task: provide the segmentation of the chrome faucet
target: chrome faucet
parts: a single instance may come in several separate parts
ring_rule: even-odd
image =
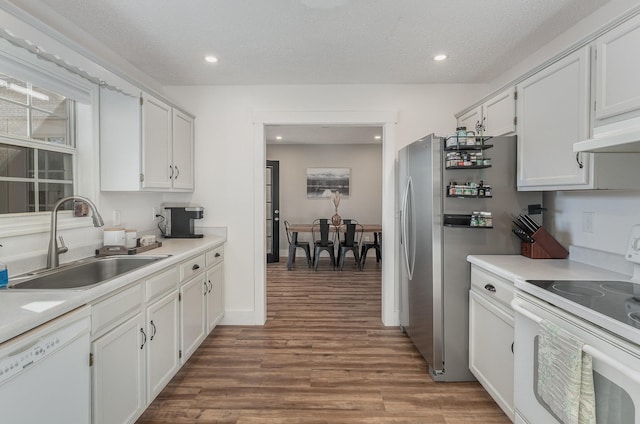
[[[59,266],[59,254],[67,252],[68,250],[64,243],[62,236],[60,236],[61,247],[58,247],[57,238],[57,213],[62,204],[71,200],[79,200],[87,204],[91,210],[92,214],[93,224],[96,227],[100,227],[105,224],[94,203],[85,197],[77,196],[69,196],[61,199],[55,204],[52,210],[51,224],[51,228],[49,246],[47,257],[47,269],[55,268]]]

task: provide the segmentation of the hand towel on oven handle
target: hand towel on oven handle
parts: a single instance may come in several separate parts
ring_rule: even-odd
[[[538,352],[537,391],[539,396],[564,424],[596,424],[595,398],[593,378],[592,356],[583,351],[584,342],[556,325],[543,319],[540,325]]]

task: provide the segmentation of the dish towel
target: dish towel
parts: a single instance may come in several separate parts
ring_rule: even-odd
[[[538,378],[537,389],[539,397],[546,402],[549,407],[564,424],[596,424],[596,419],[594,385],[593,380],[592,357],[583,351],[584,342],[549,321],[543,320],[540,325],[538,349]]]

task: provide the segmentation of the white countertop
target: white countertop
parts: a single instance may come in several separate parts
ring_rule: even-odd
[[[0,290],[0,342],[3,342],[88,303],[92,302],[158,271],[166,267],[177,263],[207,249],[219,246],[226,241],[224,237],[213,235],[206,235],[200,239],[161,239],[163,245],[159,248],[147,251],[139,255],[173,255],[167,258],[157,261],[99,285],[85,290],[16,290],[6,289]]]
[[[566,259],[531,259],[521,255],[470,255],[466,258],[470,263],[481,267],[515,283],[516,280],[536,279],[541,280],[567,280],[571,279],[594,280],[629,280],[629,276]]]

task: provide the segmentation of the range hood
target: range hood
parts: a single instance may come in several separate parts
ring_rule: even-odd
[[[577,152],[608,153],[640,153],[640,123],[634,119],[604,126],[594,128],[594,134],[593,138],[574,143],[572,151]],[[633,125],[628,124],[633,123]]]

